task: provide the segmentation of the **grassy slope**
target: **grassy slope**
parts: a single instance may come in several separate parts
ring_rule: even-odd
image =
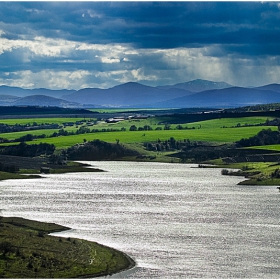
[[[134,265],[134,262],[126,255],[116,250],[101,245],[94,242],[72,238],[63,238],[46,235],[47,233],[65,230],[66,228],[58,225],[38,222],[13,217],[11,218],[2,217],[0,220],[0,245],[4,242],[9,242],[12,246],[6,255],[0,253],[0,277],[5,278],[75,278],[88,276],[108,275],[128,268]]]
[[[5,172],[0,171],[0,180],[15,179],[27,179],[36,178],[40,178],[40,176],[38,175],[23,175],[15,173],[11,173]]]
[[[249,147],[249,149],[257,149],[264,150],[275,151],[279,152],[280,150],[280,144],[273,144],[275,145],[271,145],[255,146]]]
[[[49,138],[33,140],[36,143],[44,142],[54,144],[59,148],[65,148],[81,142],[85,139],[89,141],[91,140],[98,139],[110,142],[115,142],[118,138],[121,143],[142,143],[148,141],[155,141],[159,138],[162,140],[166,140],[173,136],[177,140],[187,139],[197,141],[233,142],[245,138],[250,137],[256,134],[265,127],[261,126],[249,127],[236,127],[238,124],[243,125],[247,124],[252,125],[263,123],[266,121],[267,117],[258,117],[236,118],[218,119],[193,123],[181,124],[184,128],[186,127],[190,128],[194,127],[197,129],[179,130],[174,130],[178,124],[172,124],[171,126],[172,130],[155,130],[158,127],[164,128],[164,124],[158,125],[166,119],[166,117],[155,117],[142,120],[128,120],[113,124],[109,124],[102,122],[96,125],[90,127],[90,129],[118,129],[125,128],[127,131],[107,132],[102,132],[83,134],[71,136],[62,136],[55,138]],[[57,130],[50,129],[46,130],[38,130],[0,134],[0,137],[6,138],[10,140],[16,139],[29,133],[36,135],[46,134],[48,136]],[[145,125],[150,125],[154,130],[150,131],[129,131],[130,126],[135,125],[138,127],[142,127]],[[63,118],[47,119],[47,118],[40,122],[50,123],[55,122],[60,124],[68,119]],[[66,127],[65,130],[70,131],[76,131],[76,126],[72,127]],[[4,120],[11,124],[16,122],[19,120]],[[39,123],[40,119],[35,119],[33,120]],[[24,124],[28,120],[22,120]],[[172,121],[172,117],[167,120]],[[275,127],[271,127],[272,129],[276,129]]]
[[[275,169],[280,168],[280,164],[275,162],[244,162],[238,163],[226,164],[220,159],[216,159],[218,160],[213,160],[209,162],[209,163],[213,164],[218,167],[228,169],[236,169],[241,170],[241,173],[238,175],[246,178],[245,180],[239,183],[239,185],[256,185],[263,186],[267,185],[278,186],[280,185],[280,179],[278,178],[271,178],[270,175]]]
[[[242,138],[247,138],[256,135],[261,130],[265,128],[257,126],[257,127],[224,128],[208,129],[175,130],[143,131],[133,131],[111,132],[102,132],[82,134],[70,136],[61,136],[52,138],[37,139],[26,143],[31,144],[43,142],[44,143],[54,144],[59,149],[69,147],[77,143],[81,143],[85,140],[90,141],[97,139],[114,143],[118,138],[121,143],[143,143],[149,141],[166,140],[173,136],[177,140],[181,140],[188,139],[192,141],[202,141],[219,142],[223,143],[228,142],[233,142],[241,139]],[[275,127],[265,127],[274,130],[278,129]]]

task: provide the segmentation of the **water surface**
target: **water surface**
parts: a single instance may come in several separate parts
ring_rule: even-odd
[[[58,235],[83,238],[101,243],[123,251],[136,260],[138,266],[125,278],[280,278],[279,203],[280,194],[275,187],[238,186],[237,183],[244,179],[239,177],[221,176],[221,169],[200,169],[193,165],[156,163],[110,162],[91,162],[95,167],[103,169],[108,172],[47,175],[45,179],[12,180],[0,182],[2,216],[16,216],[48,222],[55,222],[74,229]]]

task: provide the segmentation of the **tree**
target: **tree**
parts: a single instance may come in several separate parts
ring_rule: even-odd
[[[129,130],[132,131],[137,131],[137,127],[134,125],[132,125]]]
[[[171,127],[170,124],[166,124],[165,123],[164,130],[170,130]]]

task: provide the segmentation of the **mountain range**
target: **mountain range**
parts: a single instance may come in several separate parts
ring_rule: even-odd
[[[76,90],[25,89],[17,87],[0,86],[0,106],[51,106],[69,108],[100,108],[104,107],[135,108],[180,108],[203,107],[228,108],[237,107],[260,104],[276,103],[280,103],[280,84],[271,84],[258,87],[238,87],[222,82],[217,82],[198,79],[189,82],[153,87],[133,82],[122,84],[108,89],[92,88],[87,88]]]

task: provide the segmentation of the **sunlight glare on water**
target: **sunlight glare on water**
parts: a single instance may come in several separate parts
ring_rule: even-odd
[[[17,216],[42,221],[60,223],[73,229],[56,235],[84,238],[101,243],[123,251],[132,257],[137,263],[137,268],[122,276],[129,278],[280,278],[279,207],[279,193],[275,187],[240,186],[236,184],[244,178],[221,175],[221,169],[209,168],[197,168],[197,165],[157,163],[111,162],[90,162],[95,167],[108,171],[97,173],[81,173],[54,175],[48,175],[43,179],[21,180],[12,180],[0,182],[1,192],[1,208],[3,216]]]

